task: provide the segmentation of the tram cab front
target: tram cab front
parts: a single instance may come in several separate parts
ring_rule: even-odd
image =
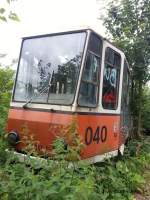
[[[37,149],[45,148],[48,152],[52,150],[52,144],[57,135],[61,136],[62,129],[72,123],[73,119],[76,118],[79,136],[84,144],[84,148],[81,155],[82,159],[87,159],[93,162],[99,162],[105,155],[110,156],[114,156],[118,154],[118,150],[123,148],[129,129],[129,99],[128,101],[129,78],[128,65],[126,61],[124,53],[91,29],[81,30],[23,38],[14,88],[12,99],[9,112],[7,129],[8,135],[8,139],[15,147],[17,151],[22,151],[24,147],[23,141],[24,135],[31,139],[31,135],[37,142]]]

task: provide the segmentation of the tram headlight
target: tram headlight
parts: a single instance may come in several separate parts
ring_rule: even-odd
[[[9,132],[7,136],[7,140],[10,145],[15,146],[20,140],[18,133],[14,131],[10,131],[12,132]]]

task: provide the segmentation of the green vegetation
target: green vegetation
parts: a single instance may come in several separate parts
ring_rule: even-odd
[[[124,51],[130,66],[132,82],[131,91],[131,108],[133,120],[134,136],[139,137],[142,131],[143,126],[142,111],[144,107],[143,101],[144,95],[143,91],[146,84],[150,79],[150,37],[149,33],[150,23],[150,0],[121,0],[119,1],[111,1],[108,6],[108,10],[107,14],[104,19],[104,24],[107,29],[107,31],[113,40],[114,43]]]
[[[4,132],[4,131],[6,124],[7,115],[10,101],[11,95],[13,84],[13,79],[14,71],[10,68],[8,67],[4,68],[0,67],[0,135],[1,137]]]
[[[150,89],[149,87],[145,87],[143,93],[143,97],[142,104],[143,102],[142,111],[142,122],[144,131],[150,132]]]
[[[20,21],[19,18],[16,13],[12,11],[12,10],[8,8],[8,3],[10,8],[10,4],[14,1],[16,0],[6,0],[6,3],[3,2],[3,5],[1,2],[0,9],[0,22],[7,22],[9,20],[18,21],[19,22]]]
[[[79,155],[77,150],[70,145],[65,151],[62,138],[58,138],[54,144],[54,156],[52,160],[47,159],[46,163],[42,161],[33,160],[28,157],[24,163],[18,162],[18,158],[11,152],[5,153],[6,145],[2,140],[0,146],[0,199],[4,200],[33,199],[39,199],[67,200],[65,199],[72,200],[78,199],[83,200],[91,199],[98,200],[134,200],[134,192],[145,193],[144,185],[146,182],[143,174],[145,169],[149,169],[150,165],[150,148],[148,139],[143,139],[140,141],[135,141],[129,142],[128,147],[125,153],[125,156],[119,160],[108,160],[98,165],[90,165],[83,161],[69,162],[65,159],[69,156]]]

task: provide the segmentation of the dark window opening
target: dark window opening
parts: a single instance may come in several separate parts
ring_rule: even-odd
[[[121,127],[124,134],[128,133],[131,124],[130,123],[131,119],[130,118],[130,113],[129,98],[130,94],[129,96],[130,90],[130,76],[128,68],[128,65],[125,59],[124,66],[123,74],[122,91],[121,108]]]
[[[129,91],[130,81],[129,76],[128,65],[126,61],[125,60],[124,65],[123,77],[122,90],[122,106],[129,106]]]
[[[85,64],[83,72],[81,84],[79,94],[78,102],[80,106],[92,107],[96,107],[98,99],[98,92],[99,80],[100,64],[100,60],[102,45],[102,41],[95,34],[91,34],[90,40],[89,42],[87,55]]]
[[[92,33],[90,39],[88,49],[89,50],[93,52],[98,55],[101,55],[102,45],[102,40],[100,40],[100,39],[96,34]]]
[[[105,63],[103,79],[103,84],[102,101],[102,105],[104,109],[108,109],[113,110],[117,109],[118,101],[119,80],[120,74],[121,61],[121,57],[120,54],[119,54],[110,48],[107,48],[106,50],[105,59]]]

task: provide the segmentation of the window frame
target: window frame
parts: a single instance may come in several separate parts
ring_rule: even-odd
[[[119,100],[120,82],[121,75],[122,61],[122,55],[111,46],[106,46],[104,52],[104,65],[103,69],[102,82],[101,91],[102,89],[101,101],[101,105],[103,110],[113,111],[117,111],[119,104]],[[103,89],[104,77],[104,73],[106,66],[106,65],[110,65],[108,66],[112,69],[116,69],[119,70],[117,85],[117,90],[116,88],[117,96],[116,94],[117,99],[116,104],[114,108],[108,108],[104,107],[103,102]],[[117,54],[120,58],[120,66],[115,67],[114,65],[114,61],[112,65],[110,62],[106,61],[106,53],[107,49],[111,49],[114,53],[115,54]]]
[[[88,108],[97,108],[99,103],[100,85],[101,71],[102,65],[101,67],[102,61],[103,45],[103,38],[99,36],[99,35],[92,31],[89,36],[88,47],[87,47],[85,59],[83,64],[83,68],[81,76],[80,84],[78,94],[77,100],[77,104],[79,107]],[[79,103],[79,96],[81,88],[81,86],[82,80],[85,84],[86,81],[86,83],[90,83],[97,86],[97,99],[96,97],[97,102],[96,102],[95,106],[81,105]],[[97,57],[100,60],[99,65],[98,74],[98,78],[97,85],[95,82],[91,81],[87,81],[83,80],[83,74],[84,74],[85,69],[88,56],[88,54],[92,54]],[[99,55],[89,49],[90,38],[92,34],[95,35],[96,35],[96,36],[101,42],[101,49],[99,53]]]
[[[131,77],[129,69],[129,67],[128,63],[126,59],[124,59],[123,68],[123,72],[122,87],[121,102],[121,111],[122,109],[123,103],[125,102],[127,107],[128,106],[130,105],[130,87]],[[125,92],[129,92],[128,93],[126,97],[126,103],[124,100],[125,100],[124,97],[124,88],[125,90],[124,85],[124,77],[127,76],[126,78],[128,79],[127,82],[128,83],[127,86],[127,91]]]
[[[34,36],[26,37],[22,38],[21,46],[19,56],[16,74],[13,88],[12,99],[11,101],[17,103],[26,103],[26,101],[19,101],[14,99],[15,95],[15,93],[17,82],[18,75],[20,67],[20,64],[22,52],[24,41],[28,39],[32,39],[48,37],[54,36],[65,35],[80,33],[85,33],[85,39],[84,43],[83,48],[81,59],[80,68],[78,74],[78,78],[77,83],[75,89],[74,96],[71,103],[69,104],[65,104],[51,103],[47,102],[47,99],[46,102],[36,102],[32,101],[33,104],[37,104],[50,105],[69,106],[70,106],[74,103],[77,91],[78,84],[79,78],[81,71],[83,59],[84,53],[86,50],[86,44],[88,37],[88,30],[86,29],[81,29],[83,30],[79,30],[63,32],[48,34]]]

